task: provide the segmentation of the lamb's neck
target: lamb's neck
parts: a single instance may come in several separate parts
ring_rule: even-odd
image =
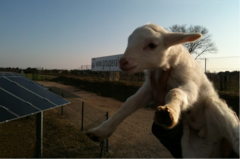
[[[176,45],[171,47],[167,50],[164,62],[159,68],[161,70],[168,70],[169,68],[173,68],[179,65],[185,65],[185,67],[192,67],[194,64],[194,60],[193,58],[188,51],[183,45]]]
[[[170,47],[168,51],[169,51],[167,55],[169,57],[167,57],[169,65],[171,68],[176,66],[180,64],[183,64],[187,66],[189,65],[189,66],[193,65],[193,62],[191,62],[195,60],[193,58],[190,54],[186,48],[185,49],[183,45],[177,45]]]

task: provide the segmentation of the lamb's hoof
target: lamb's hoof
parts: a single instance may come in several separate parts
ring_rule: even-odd
[[[171,110],[171,109],[166,106],[160,106],[158,107],[157,108],[157,109],[155,113],[154,122],[158,125],[159,125],[163,126],[167,128],[171,128],[175,126],[177,124],[174,121],[173,116]]]
[[[96,142],[102,142],[100,141],[104,140],[99,137],[95,135],[91,132],[87,132],[86,135],[92,140]]]

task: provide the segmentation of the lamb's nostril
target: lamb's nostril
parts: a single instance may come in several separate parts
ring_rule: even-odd
[[[124,65],[128,64],[128,61],[125,61],[125,62],[121,64]]]
[[[128,64],[128,60],[125,58],[121,58],[119,62],[121,66],[122,65],[127,65]]]

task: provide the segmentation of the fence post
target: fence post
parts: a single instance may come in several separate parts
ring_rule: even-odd
[[[61,106],[61,116],[63,116],[63,106]],[[62,96],[63,98],[63,94],[62,92]]]
[[[37,158],[41,158],[43,153],[43,143],[42,145],[43,139],[43,113],[42,111],[36,114],[36,152],[35,154]]]
[[[108,154],[108,137],[106,140],[106,151]],[[106,114],[106,120],[108,120],[109,115],[107,111]]]
[[[224,89],[226,92],[227,88],[227,76],[225,74],[224,79]]]
[[[84,102],[82,102],[82,118],[81,131],[83,131],[83,122],[84,110]]]
[[[220,91],[223,91],[223,78],[222,80],[223,77],[221,73],[220,76]]]
[[[100,158],[102,158],[102,154],[104,145],[104,139],[100,144],[101,149],[100,152]]]

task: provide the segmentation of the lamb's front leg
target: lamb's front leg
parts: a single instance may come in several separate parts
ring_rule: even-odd
[[[101,141],[109,137],[116,129],[121,122],[128,116],[134,112],[138,109],[145,106],[151,99],[152,98],[151,93],[151,86],[149,82],[147,80],[142,87],[141,87],[137,93],[127,99],[127,100],[118,111],[117,111],[115,115],[110,118],[99,126],[88,131],[87,134],[93,141]]]
[[[154,120],[156,124],[160,125],[166,128],[172,128],[178,123],[180,116],[182,110],[186,110],[189,106],[197,100],[198,93],[198,89],[196,85],[193,82],[189,81],[188,83],[178,88],[173,89],[169,91],[165,99],[166,103],[164,106],[158,106],[156,111],[155,114]]]

